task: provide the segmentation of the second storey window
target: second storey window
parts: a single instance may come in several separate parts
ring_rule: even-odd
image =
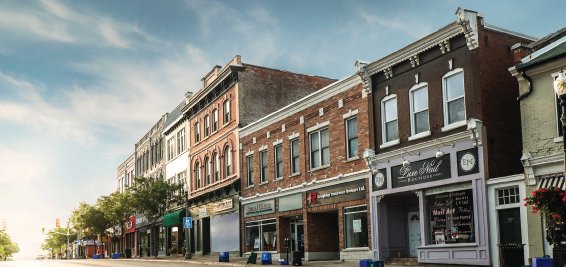
[[[177,154],[179,154],[185,151],[186,147],[185,129],[183,127],[177,134]]]
[[[205,137],[209,136],[210,132],[210,117],[211,116],[207,115],[205,117],[205,124],[204,135]]]
[[[213,116],[212,131],[214,132],[218,130],[218,111],[219,110],[215,109],[213,111]]]
[[[429,131],[429,123],[428,100],[428,86],[425,84],[410,90],[410,94],[411,130],[411,135],[415,135],[421,133]]]
[[[223,104],[224,118],[224,124],[228,123],[229,122],[231,118],[230,113],[230,100],[225,100]]]
[[[230,176],[231,174],[231,158],[230,147],[226,147],[224,150],[224,157],[223,155],[224,160],[225,176],[226,177]]]
[[[207,157],[206,157],[204,162],[205,166],[204,165],[205,171],[204,177],[205,181],[205,185],[209,185],[211,182],[210,176],[211,172],[210,167],[210,159]]]
[[[357,118],[355,117],[347,120],[346,121],[346,137],[347,153],[347,157],[348,159],[353,158],[358,156],[358,129]]]
[[[295,174],[299,173],[299,163],[300,165],[299,158],[299,141],[298,139],[294,139],[290,141],[290,154],[291,160],[290,164],[291,168],[291,174]]]
[[[200,141],[200,125],[197,121],[197,124],[196,122],[194,128],[195,138],[195,143]]]
[[[168,144],[168,160],[172,160],[175,156],[175,138],[174,136],[170,138],[169,138],[167,142]]]
[[[268,171],[268,167],[267,152],[266,150],[260,152],[260,175],[261,183],[266,182],[267,182]]]
[[[218,153],[214,153],[213,156],[213,163],[212,161],[213,168],[214,182],[217,182],[219,179],[219,164]]]
[[[283,175],[283,162],[282,149],[282,145],[278,145],[274,147],[274,151],[275,169],[275,179],[281,178]]]
[[[465,106],[464,74],[462,69],[457,69],[450,72],[444,76],[443,81],[444,109],[444,113],[445,125],[448,125],[462,121],[466,120]]]
[[[247,169],[247,176],[248,186],[252,186],[254,185],[253,176],[254,171],[253,170],[253,155],[250,155],[246,157]]]
[[[329,137],[328,128],[326,128],[310,133],[310,163],[311,169],[316,168],[330,164],[329,145]]]
[[[383,143],[386,143],[398,140],[398,132],[397,101],[397,97],[394,95],[390,97],[386,97],[382,102],[382,127]]]
[[[197,162],[195,165],[195,171],[194,169],[195,175],[195,185],[196,189],[199,189],[201,185],[201,168],[199,163]]]

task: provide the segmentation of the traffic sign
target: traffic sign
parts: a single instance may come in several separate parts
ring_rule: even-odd
[[[183,217],[183,224],[185,229],[189,228],[193,228],[192,223],[193,222],[193,218],[191,217]]]

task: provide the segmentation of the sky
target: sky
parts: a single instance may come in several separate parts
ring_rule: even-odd
[[[565,27],[562,1],[502,0],[492,1],[418,0],[380,1],[297,0],[283,1],[266,0],[194,1],[101,0],[97,1],[74,0],[12,1],[0,1],[0,220],[6,223],[8,233],[20,246],[21,252],[16,258],[36,256],[43,238],[40,228],[53,229],[57,217],[64,223],[80,201],[94,203],[99,196],[111,193],[117,185],[117,167],[134,152],[134,145],[164,113],[171,111],[183,99],[185,92],[198,90],[201,78],[215,65],[224,65],[238,53],[246,63],[332,78],[342,78],[355,73],[355,60],[375,61],[455,21],[455,11],[459,7],[476,11],[484,16],[486,23],[539,38]]]

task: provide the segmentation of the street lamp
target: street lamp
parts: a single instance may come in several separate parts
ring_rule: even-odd
[[[566,155],[566,140],[564,140],[566,133],[566,76],[562,70],[561,71],[556,79],[555,78],[554,84],[554,88],[555,92],[559,98],[560,100],[561,112],[561,116],[560,120],[562,124],[563,147],[565,157]],[[564,161],[564,172],[566,172],[566,157]]]
[[[192,257],[191,253],[190,240],[189,231],[190,233],[190,228],[187,228],[183,227],[185,231],[185,259],[191,259]],[[185,191],[184,197],[185,195],[185,201],[186,217],[190,217],[189,203],[188,198],[188,191]]]

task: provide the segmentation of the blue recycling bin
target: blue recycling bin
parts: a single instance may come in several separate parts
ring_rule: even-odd
[[[262,257],[261,259],[262,265],[271,265],[272,263],[272,256],[270,252],[264,252],[263,254],[262,252]]]
[[[360,259],[359,263],[359,267],[370,267],[370,263],[371,264],[373,260],[371,259]]]
[[[219,262],[229,262],[229,252],[220,252],[219,255]]]
[[[553,267],[553,259],[549,257],[534,257],[536,258],[532,258],[532,267]]]

